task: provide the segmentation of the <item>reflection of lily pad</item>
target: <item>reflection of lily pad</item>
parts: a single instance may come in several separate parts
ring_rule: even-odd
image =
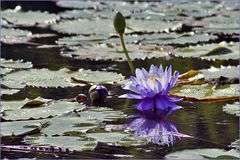
[[[240,93],[240,89],[238,84],[234,84],[228,85],[229,84],[223,85],[219,88],[216,89],[212,86],[214,85],[207,84],[203,84],[201,85],[184,85],[178,88],[176,88],[171,92],[175,95],[187,98],[188,99],[204,100],[208,101],[215,100],[221,100],[226,98],[231,99],[232,97],[236,99],[239,95]]]
[[[238,116],[240,116],[240,103],[238,102],[236,102],[232,104],[228,104],[224,106],[223,105],[223,110],[224,112]]]
[[[173,153],[171,153],[165,156],[166,159],[199,159],[197,160],[209,159],[213,158],[220,159],[221,156],[224,159],[238,159],[239,155],[239,153],[235,150],[231,149],[233,150],[226,151],[222,149],[188,149],[190,150],[177,151]]]
[[[58,18],[58,16],[54,14],[50,14],[46,12],[34,11],[23,12],[21,11],[16,11],[8,9],[9,10],[4,10],[1,12],[2,18],[6,19],[9,22],[13,23],[14,25],[27,26],[33,26],[37,24],[46,24],[51,23],[57,20]]]
[[[174,54],[181,56],[188,57],[200,57],[208,59],[239,59],[239,45],[236,43],[232,43],[228,44],[224,42],[223,42],[219,44],[211,44],[203,45],[191,46],[183,48],[178,49]],[[220,52],[220,49],[216,49],[219,47],[222,47]],[[228,52],[225,52],[227,48]]]
[[[12,44],[17,43],[21,43],[29,41],[32,35],[32,33],[28,31],[18,29],[8,28],[2,28],[1,31],[1,40],[2,42]]]
[[[71,77],[72,77],[86,81],[90,81],[95,83],[106,82],[118,82],[124,79],[124,78],[121,74],[117,74],[112,72],[108,72],[94,71],[79,69],[78,71],[72,72],[69,70],[65,68],[62,69],[57,71],[53,71],[46,69],[32,69],[25,71],[20,71],[8,74],[4,76],[3,75],[3,79],[2,84],[12,88],[22,88],[27,85],[29,86],[44,87],[66,87],[70,86],[83,85],[83,84],[72,83],[71,81]]]
[[[119,46],[102,44],[100,45],[90,46],[86,46],[75,48],[73,48],[73,51],[66,52],[62,52],[62,56],[69,57],[76,59],[81,59],[100,60],[105,60],[124,61],[125,59],[125,54],[124,54],[121,46]],[[128,47],[129,54],[132,59],[141,59],[157,57],[163,57],[168,55],[169,48],[165,47],[158,47],[160,48],[155,47],[140,45],[129,44]]]

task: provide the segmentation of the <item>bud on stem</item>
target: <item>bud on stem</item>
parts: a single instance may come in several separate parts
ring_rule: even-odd
[[[122,47],[123,47],[123,50],[127,59],[129,66],[133,75],[134,75],[135,71],[133,64],[130,57],[129,56],[128,52],[125,45],[123,35],[125,31],[126,24],[124,16],[119,12],[117,12],[113,19],[114,27],[116,31],[119,35]]]

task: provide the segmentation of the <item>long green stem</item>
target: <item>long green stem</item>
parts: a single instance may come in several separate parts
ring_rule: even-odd
[[[123,37],[123,34],[119,34],[120,36],[121,44],[122,46],[126,57],[130,68],[133,75],[134,75],[135,70],[132,62],[130,57],[129,56],[128,52],[125,45]]]

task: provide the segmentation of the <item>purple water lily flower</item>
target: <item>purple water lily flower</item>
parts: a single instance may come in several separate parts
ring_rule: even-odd
[[[167,95],[168,91],[174,87],[177,81],[179,76],[179,72],[175,72],[174,76],[173,74],[172,76],[172,69],[171,65],[164,70],[161,64],[159,67],[152,65],[151,64],[150,70],[148,73],[144,68],[140,69],[136,68],[136,77],[132,76],[130,78],[130,82],[123,86],[122,87],[123,89],[132,91],[133,92],[137,94],[125,94],[118,97],[120,98],[124,98],[137,99],[142,100],[136,105],[137,109],[142,111],[152,109],[157,110],[169,110],[171,114],[171,112],[182,107],[173,103],[183,100],[180,98],[172,98]]]

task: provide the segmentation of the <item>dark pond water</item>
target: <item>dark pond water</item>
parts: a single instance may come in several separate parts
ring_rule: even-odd
[[[125,158],[131,158],[158,159],[163,158],[168,154],[178,151],[182,151],[190,149],[210,149],[209,148],[230,150],[229,145],[238,139],[239,127],[238,117],[224,112],[222,107],[228,104],[233,104],[236,100],[231,100],[220,102],[194,102],[184,101],[179,103],[183,108],[166,117],[166,120],[177,128],[180,133],[192,136],[194,138],[182,138],[178,140],[172,145],[165,145],[163,146],[150,143],[140,143],[137,145],[129,145],[135,141],[125,146],[116,146],[112,147],[104,143],[97,146],[94,150],[88,149],[74,154],[56,153],[57,154],[49,153],[14,151],[2,150],[1,156],[4,158],[39,158],[43,159],[58,158]],[[121,73],[128,78],[131,74],[126,61],[119,62],[108,60],[102,60],[94,61],[87,59],[82,59],[67,58],[60,55],[60,52],[64,49],[69,49],[65,46],[60,46],[56,45],[56,40],[65,37],[70,37],[70,35],[57,32],[48,27],[44,28],[33,26],[29,27],[23,26],[15,26],[14,28],[31,31],[34,34],[39,34],[50,33],[55,35],[45,38],[36,38],[26,43],[14,44],[9,44],[1,42],[1,57],[7,60],[11,59],[16,60],[22,59],[25,62],[31,62],[34,68],[40,69],[45,68],[55,71],[65,68],[75,71],[81,68],[85,69],[116,72]],[[217,60],[209,60],[199,58],[170,56],[172,57],[153,58],[142,60],[134,60],[135,67],[142,67],[149,68],[151,64],[167,66],[172,64],[173,68],[183,73],[193,69],[199,70],[209,68],[212,66],[217,67],[230,65],[231,66],[236,66],[239,64],[238,60],[229,59]],[[39,97],[56,100],[67,99],[74,99],[80,93],[88,94],[90,84],[82,87],[78,86],[61,88],[48,87],[48,88],[30,86],[26,86],[17,93],[8,95],[4,94],[0,97],[4,101],[24,100],[26,98],[33,99]],[[118,86],[109,84],[105,84],[109,91],[114,94],[112,98],[108,98],[104,106],[112,109],[115,111],[122,111],[126,116],[140,113],[131,107],[138,101],[131,101],[123,99],[118,99],[117,96],[126,93]],[[23,11],[34,10],[46,11],[57,14],[64,11],[72,9],[57,6],[54,2],[23,2],[11,1],[13,2],[2,1],[2,9],[15,8],[16,5],[21,5]],[[135,120],[136,118],[118,117],[110,120],[102,121],[107,126],[120,126]],[[218,38],[214,43],[221,42],[220,38],[228,42],[233,41],[237,42],[236,37],[230,35]],[[106,129],[99,127],[88,131],[90,133],[104,133]],[[26,144],[24,141],[17,141],[17,144]],[[117,130],[113,132],[121,133],[124,131],[115,129]],[[90,100],[85,104],[90,107]],[[48,47],[40,47],[38,46],[49,45]],[[3,120],[2,124],[8,123]],[[176,45],[175,48],[181,47]],[[40,136],[36,133],[36,137]],[[209,150],[210,155],[212,150]],[[16,144],[15,142],[9,144]]]

